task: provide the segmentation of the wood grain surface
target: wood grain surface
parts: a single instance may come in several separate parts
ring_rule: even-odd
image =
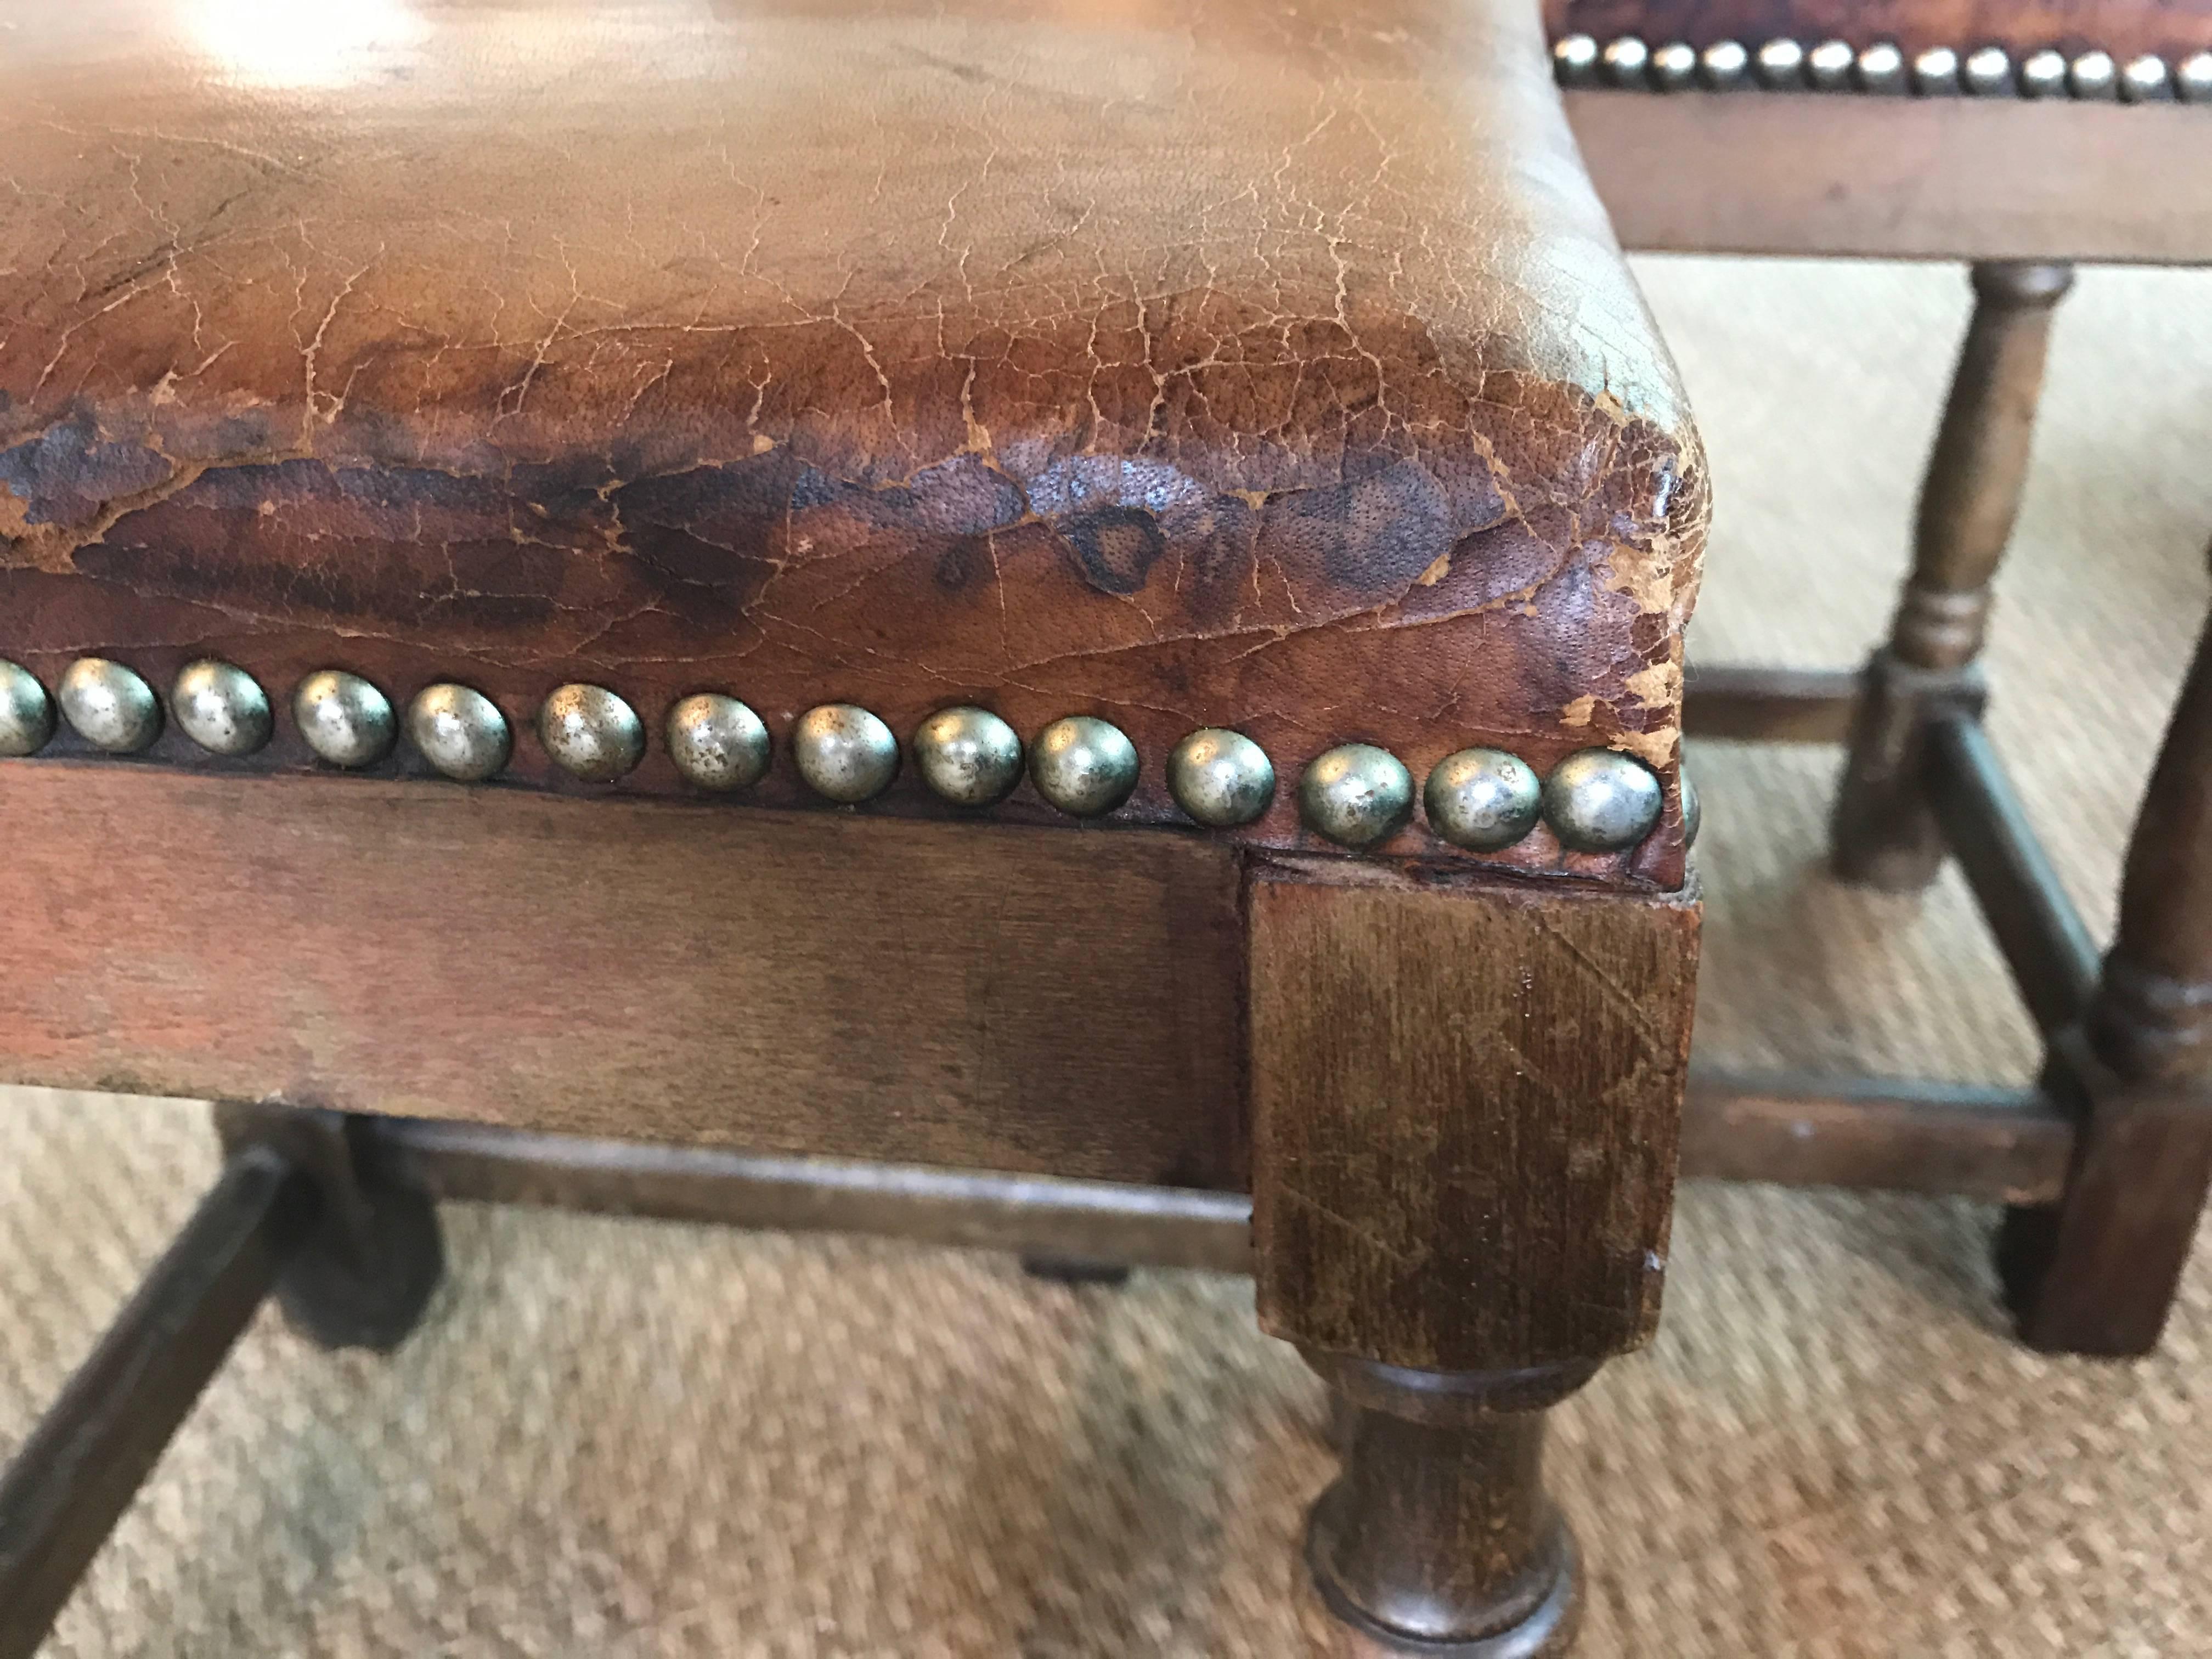
[[[1499,1370],[1605,1355],[1638,1346],[1656,1324],[1668,1237],[1698,947],[1696,899],[1619,900],[1503,886],[1334,885],[1278,878],[1255,881],[1249,894],[1255,1244],[1261,1320],[1269,1332],[1310,1348],[1433,1371]]]
[[[9,1081],[188,1097],[254,1098],[591,1134],[1205,1187],[1242,1184],[1240,942],[1236,855],[1201,838],[1168,833],[1088,834],[550,798],[532,792],[342,779],[207,777],[144,766],[0,763],[0,951],[16,969],[0,979],[0,1075]]]

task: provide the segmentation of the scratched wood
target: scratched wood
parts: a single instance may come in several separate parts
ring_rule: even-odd
[[[1657,1315],[1671,1206],[1692,1001],[1699,912],[1694,899],[1630,899],[1504,886],[1340,885],[1268,877],[1249,889],[1255,1222],[1261,1322],[1272,1334],[1316,1349],[1430,1370],[1491,1370],[1613,1354],[1647,1340]]]
[[[1206,1187],[1241,1185],[1241,927],[1235,854],[1200,837],[1169,832],[1094,835],[628,801],[568,801],[519,790],[328,778],[219,778],[128,763],[0,763],[0,845],[6,846],[0,958],[32,969],[0,975],[0,1079],[176,1096],[245,1097],[607,1136]]]

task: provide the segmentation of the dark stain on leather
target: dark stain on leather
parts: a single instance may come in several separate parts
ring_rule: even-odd
[[[102,581],[218,607],[240,616],[315,617],[334,624],[459,630],[496,636],[542,624],[555,608],[568,566],[567,550],[520,539],[507,530],[510,504],[504,491],[442,473],[328,468],[315,461],[208,470],[186,490],[119,517],[101,538],[76,550],[74,568]],[[442,532],[434,544],[415,533],[433,524]]]
[[[1167,550],[1161,525],[1152,514],[1133,507],[1111,507],[1094,510],[1063,522],[1059,527],[1086,582],[1101,592],[1120,597],[1142,591],[1154,566]]]
[[[1291,568],[1311,571],[1322,582],[1356,596],[1380,598],[1403,592],[1450,549],[1453,542],[1443,495],[1433,478],[1418,465],[1399,460],[1351,483],[1293,492],[1270,501],[1260,539],[1265,553]]]
[[[0,453],[0,483],[22,504],[23,521],[29,525],[81,525],[94,520],[108,501],[155,488],[171,477],[173,465],[161,453],[143,445],[105,440],[92,416],[82,412],[54,424],[31,439]]]
[[[988,541],[980,537],[960,537],[951,543],[939,557],[935,568],[935,585],[948,596],[971,590],[991,574],[992,562]]]

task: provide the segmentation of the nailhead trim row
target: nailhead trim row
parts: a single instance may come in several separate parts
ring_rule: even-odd
[[[1586,749],[1565,758],[1540,785],[1528,764],[1505,751],[1469,748],[1438,762],[1425,788],[1430,829],[1442,840],[1477,851],[1503,851],[1545,821],[1566,847],[1586,852],[1625,851],[1656,829],[1664,806],[1659,779],[1638,760],[1607,749]],[[958,807],[987,806],[1006,795],[1025,768],[1043,798],[1074,817],[1115,811],[1135,787],[1139,760],[1126,736],[1109,722],[1078,714],[1051,723],[1026,746],[989,711],[963,707],[939,711],[906,744],[932,792]],[[400,719],[380,688],[334,668],[307,676],[289,704],[308,744],[326,763],[349,769],[381,762],[403,736],[447,776],[471,782],[496,776],[511,757],[513,735],[505,715],[488,699],[459,683],[440,683],[420,692]],[[68,696],[58,699],[60,716],[95,746],[122,754],[149,747],[188,692],[193,703],[179,726],[210,753],[240,756],[270,740],[271,700],[248,672],[211,659],[188,665],[165,700],[125,664],[83,657],[64,679],[87,678],[149,705],[128,743],[100,729],[86,732]],[[1331,749],[1310,762],[1298,787],[1301,816],[1310,829],[1346,848],[1378,843],[1413,819],[1413,781],[1394,755],[1353,743]],[[902,744],[873,713],[848,704],[811,708],[787,735],[802,776],[823,799],[854,805],[886,789],[899,769]],[[1169,759],[1170,793],[1194,823],[1225,828],[1262,817],[1275,793],[1272,763],[1255,743],[1235,732],[1207,727],[1187,736]],[[554,762],[586,781],[610,783],[636,766],[647,750],[646,726],[628,701],[605,687],[569,684],[550,691],[535,717],[541,740]],[[744,755],[671,750],[680,774],[701,787],[745,787],[765,773],[770,740],[751,709],[722,693],[702,693],[678,701],[672,714],[716,702]],[[34,755],[53,737],[57,700],[20,665],[0,659],[0,756]]]

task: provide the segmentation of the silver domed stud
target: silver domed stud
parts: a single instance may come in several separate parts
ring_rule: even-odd
[[[1662,45],[1651,53],[1649,70],[1650,80],[1660,91],[1676,91],[1691,86],[1696,76],[1698,58],[1696,49],[1678,40]]]
[[[2061,95],[2066,91],[2068,74],[2067,61],[2062,53],[2048,48],[2034,52],[2021,62],[2019,76],[2019,88],[2022,96],[2034,98]]]
[[[1716,91],[1734,90],[1743,84],[1749,67],[1750,55],[1741,43],[1729,39],[1709,45],[1699,56],[1699,68],[1705,85]]]
[[[2181,99],[2191,102],[2212,102],[2212,50],[2197,52],[2184,59],[2177,67],[2174,78],[2177,93]]]
[[[1849,44],[1838,40],[1831,40],[1817,44],[1807,56],[1806,66],[1808,77],[1816,89],[1826,91],[1842,90],[1849,86],[1856,56]]]
[[[1803,84],[1806,67],[1806,52],[1796,40],[1783,38],[1767,41],[1759,47],[1756,55],[1757,75],[1761,84],[1770,90],[1792,90]]]
[[[264,690],[247,672],[226,662],[209,658],[185,665],[173,684],[171,703],[178,724],[194,742],[213,753],[234,757],[254,752],[266,744],[273,733],[273,714]]]
[[[1946,46],[1924,50],[1913,57],[1911,65],[1912,90],[1920,96],[1944,96],[1956,94],[1960,88],[1960,60],[1957,52]]]
[[[2002,96],[2012,92],[2013,83],[2011,64],[2008,54],[2002,48],[1992,46],[1976,50],[1963,59],[1962,77],[1966,90],[1977,96]]]
[[[88,657],[74,660],[62,676],[58,699],[63,717],[81,737],[100,750],[119,754],[140,752],[151,745],[160,736],[163,722],[160,702],[144,680],[130,668],[105,659]]]
[[[1541,783],[1534,769],[1518,757],[1504,750],[1477,747],[1449,755],[1431,770],[1423,800],[1430,826],[1441,838],[1455,846],[1482,852],[1499,851],[1521,841],[1535,826],[1541,811]]]
[[[972,808],[988,807],[1001,800],[1020,782],[1024,753],[1018,735],[1002,718],[981,708],[961,706],[940,710],[926,720],[914,735],[912,747],[923,782],[939,798],[956,805]]]
[[[2161,101],[2172,96],[2171,80],[2164,59],[2154,54],[2143,54],[2130,60],[2119,73],[2118,90],[2121,100],[2132,103]]]
[[[1657,823],[1663,806],[1663,793],[1657,776],[1640,762],[1619,751],[1594,748],[1578,750],[1558,764],[1542,787],[1543,813],[1561,842],[1572,850],[1595,853],[1614,852],[1638,844]]]
[[[1053,722],[1039,734],[1031,748],[1030,768],[1032,781],[1047,801],[1062,811],[1078,817],[1097,817],[1113,811],[1127,800],[1138,781],[1139,764],[1137,750],[1125,733],[1108,721],[1087,716],[1072,716]]]
[[[768,729],[753,709],[737,698],[717,693],[700,693],[683,698],[670,709],[665,729],[665,741],[678,774],[695,787],[720,793],[750,787],[767,773],[773,750]]]
[[[1272,763],[1260,744],[1241,732],[1222,728],[1201,728],[1183,737],[1170,753],[1166,769],[1170,792],[1181,809],[1196,822],[1216,829],[1249,823],[1262,816],[1273,803],[1277,781]]]
[[[437,771],[459,781],[478,781],[490,777],[504,768],[511,755],[512,738],[506,719],[489,699],[470,687],[442,682],[425,688],[413,699],[407,714],[407,732],[416,748]]]
[[[1645,85],[1650,58],[1650,52],[1644,42],[1638,37],[1623,36],[1608,42],[1601,54],[1605,77],[1611,84],[1626,88],[1640,88]]]
[[[1364,744],[1349,744],[1327,750],[1307,766],[1299,782],[1299,801],[1304,819],[1316,832],[1342,845],[1358,848],[1389,838],[1411,820],[1413,799],[1413,781],[1403,763],[1386,750]]]
[[[1562,37],[1553,47],[1553,58],[1556,77],[1562,85],[1574,87],[1587,85],[1594,78],[1599,58],[1599,45],[1592,36],[1582,33]]]
[[[1866,47],[1859,52],[1856,64],[1858,83],[1863,90],[1875,94],[1900,94],[1905,88],[1905,62],[1901,50],[1893,43],[1881,42]]]
[[[1693,846],[1698,838],[1702,822],[1701,799],[1692,778],[1685,770],[1679,775],[1679,784],[1685,849]]]
[[[0,757],[25,757],[37,752],[52,737],[56,718],[52,702],[37,678],[20,665],[0,659]]]
[[[2085,100],[2106,100],[2117,95],[2118,70],[2115,61],[2109,53],[2100,50],[2084,53],[2072,59],[2069,70],[2069,88],[2075,98]]]
[[[325,763],[353,769],[372,764],[389,752],[396,738],[396,721],[390,702],[371,682],[340,670],[320,670],[307,676],[295,690],[293,714],[310,750]]]
[[[646,736],[642,722],[629,703],[611,690],[580,682],[559,686],[541,705],[537,723],[539,739],[549,756],[565,770],[583,781],[599,783],[612,782],[633,770],[645,755]]]
[[[866,709],[851,704],[827,704],[808,710],[794,726],[792,740],[793,757],[804,781],[820,795],[842,805],[859,804],[878,795],[891,783],[898,769],[899,752],[896,739],[884,721]]]

